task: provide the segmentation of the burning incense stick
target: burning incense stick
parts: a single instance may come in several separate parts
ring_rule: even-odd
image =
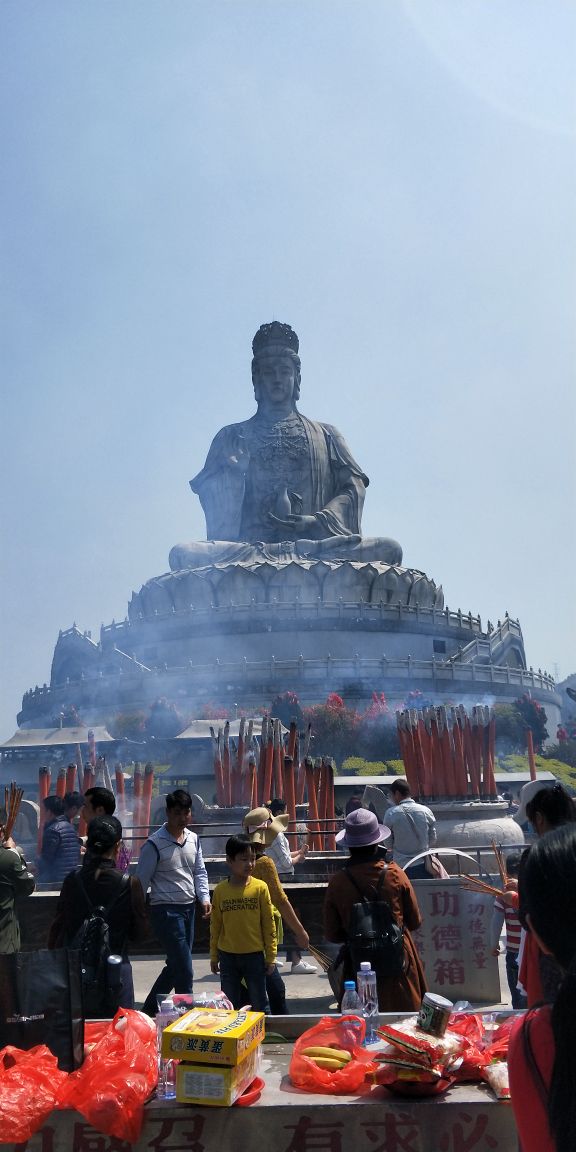
[[[11,837],[22,799],[24,794],[24,790],[17,786],[15,782],[11,782],[9,788],[5,786],[4,795],[4,805],[6,812],[6,821],[4,825],[0,825],[0,842],[7,840]]]

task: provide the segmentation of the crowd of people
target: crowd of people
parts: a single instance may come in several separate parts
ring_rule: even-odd
[[[194,976],[192,961],[196,905],[210,925],[210,965],[235,1008],[248,1002],[275,1015],[287,1013],[286,994],[278,952],[284,932],[290,933],[286,954],[292,972],[317,970],[303,957],[311,940],[281,884],[307,856],[307,844],[290,844],[287,836],[288,818],[283,800],[275,800],[244,815],[241,829],[226,842],[227,878],[216,885],[212,899],[200,839],[190,826],[194,816],[190,794],[179,789],[166,796],[166,821],[144,841],[134,875],[128,876],[121,860],[123,830],[115,814],[114,793],[96,785],[85,792],[45,798],[45,820],[36,871],[39,879],[61,888],[48,947],[70,946],[89,907],[109,908],[110,947],[122,960],[122,1007],[134,1007],[134,988],[127,946],[153,932],[165,951],[165,964],[144,1001],[143,1010],[155,1016],[160,999],[171,992],[192,993]],[[574,801],[560,784],[547,785],[535,779],[523,787],[515,820],[533,833],[533,843],[506,858],[507,883],[494,904],[489,946],[496,956],[505,927],[506,969],[513,1008],[524,1009],[512,1031],[509,1060],[512,1101],[524,1152],[565,1152],[576,1147],[576,1078],[571,1057],[572,1010],[576,1011],[576,907],[572,896],[576,875],[576,817]],[[341,948],[340,983],[355,976],[349,933],[353,909],[359,898],[383,901],[402,931],[404,955],[402,972],[376,971],[379,1011],[415,1011],[428,987],[412,934],[423,921],[412,881],[424,874],[410,861],[437,842],[433,812],[412,799],[405,780],[393,783],[384,825],[373,811],[351,801],[337,842],[348,854],[346,865],[331,876],[325,893],[323,937]],[[21,945],[15,902],[35,890],[34,872],[11,837],[0,842],[0,952],[16,952]],[[82,844],[73,822],[79,814],[87,823],[87,836]]]

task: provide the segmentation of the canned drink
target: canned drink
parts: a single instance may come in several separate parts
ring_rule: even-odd
[[[417,1024],[420,1029],[438,1038],[442,1037],[446,1030],[450,1016],[453,1011],[453,1003],[445,998],[432,993],[425,993],[421,1003]]]

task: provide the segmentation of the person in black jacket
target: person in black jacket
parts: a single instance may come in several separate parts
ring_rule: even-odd
[[[43,830],[41,852],[38,859],[38,879],[43,884],[50,884],[59,888],[66,875],[80,863],[80,841],[74,828],[66,817],[64,800],[55,794],[44,797],[43,804],[48,817]]]
[[[64,879],[55,917],[49,933],[48,948],[69,946],[90,912],[84,893],[93,907],[107,906],[123,886],[123,874],[115,867],[122,839],[122,825],[114,815],[93,818],[88,828],[86,851],[81,868],[74,870]],[[128,939],[136,941],[145,937],[148,930],[144,894],[140,881],[132,875],[106,916],[109,927],[110,951],[122,957],[122,994],[120,1007],[134,1008],[134,993],[132,971],[127,950]],[[79,874],[82,884],[77,883]]]

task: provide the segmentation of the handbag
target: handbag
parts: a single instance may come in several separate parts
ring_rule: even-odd
[[[442,864],[438,856],[429,853],[425,858],[425,865],[426,871],[431,878],[449,878],[449,874]]]
[[[84,1020],[82,1006],[82,979],[79,953],[63,948],[0,954],[0,1048],[10,1045],[23,1050],[28,1050],[38,1045],[46,1045],[56,1057],[60,1068],[69,1072],[80,1066],[83,1060],[84,1038]]]
[[[428,853],[424,858],[424,864],[426,873],[432,878],[449,878],[449,874],[442,864],[438,856]],[[416,836],[418,836],[417,828],[414,818],[403,807],[402,811],[410,823]]]

